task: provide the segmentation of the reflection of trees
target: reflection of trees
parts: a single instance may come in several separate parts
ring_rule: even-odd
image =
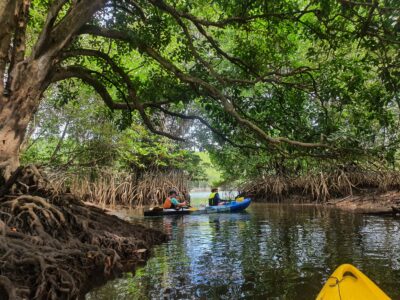
[[[393,237],[394,228],[399,228],[399,223],[393,226],[393,220],[388,222],[389,226],[382,229],[365,231],[365,227],[368,222],[368,217],[315,207],[298,207],[273,206],[256,216],[259,221],[267,220],[267,222],[254,222],[254,230],[257,234],[257,240],[247,247],[246,251],[251,251],[252,258],[243,258],[244,272],[246,282],[244,289],[255,289],[255,294],[259,296],[263,295],[269,297],[285,297],[289,299],[308,299],[316,294],[321,287],[322,283],[332,270],[342,263],[353,262],[363,270],[372,270],[370,277],[384,285],[384,280],[389,283],[395,273],[395,278],[399,279],[399,269],[399,259],[400,237],[398,233]],[[386,246],[379,247],[381,253],[391,249],[397,249],[390,252],[396,253],[395,259],[383,254],[387,262],[375,257],[369,258],[373,251],[372,247],[382,244]],[[381,266],[377,271],[373,272],[377,263]],[[376,226],[376,220],[371,222],[371,227]],[[371,243],[371,237],[375,242]]]
[[[323,234],[309,226],[309,216],[303,213],[300,207],[293,209],[289,207],[275,206],[258,215],[252,226],[256,226],[257,240],[251,244],[256,246],[251,251],[252,259],[245,260],[252,263],[245,269],[247,294],[251,292],[251,288],[255,288],[254,294],[259,296],[270,297],[281,297],[284,295],[289,299],[300,299],[305,297],[302,277],[303,278],[315,273],[310,267],[311,253],[313,249],[313,240],[317,238],[323,238]],[[296,292],[300,286],[301,288],[301,293]]]
[[[398,220],[378,218],[347,213],[341,211],[319,207],[255,204],[250,214],[221,214],[159,219],[163,222],[152,226],[169,228],[172,241],[157,248],[154,256],[148,263],[141,281],[143,291],[147,298],[162,298],[169,295],[171,299],[199,297],[205,296],[209,299],[265,298],[310,299],[318,293],[324,281],[336,267],[342,263],[353,263],[381,286],[392,297],[400,296],[397,287],[400,277],[400,224]]]

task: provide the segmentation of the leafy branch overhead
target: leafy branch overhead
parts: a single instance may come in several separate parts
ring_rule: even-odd
[[[57,0],[53,1],[5,0],[0,7],[0,24],[3,28],[0,38],[0,91],[3,96],[0,101],[0,122],[12,128],[20,127],[16,136],[21,143],[28,122],[38,106],[41,96],[51,83],[76,77],[95,90],[109,108],[137,111],[148,128],[153,132],[174,139],[183,140],[173,133],[160,130],[151,117],[157,111],[185,119],[195,119],[205,125],[218,139],[233,145],[252,145],[258,149],[290,155],[294,152],[316,155],[339,156],[348,149],[363,152],[369,136],[392,131],[393,117],[398,111],[400,3],[395,0],[364,2],[342,0],[306,1],[241,1],[83,0]],[[359,132],[357,107],[365,107],[371,113],[360,117],[368,128],[359,146],[352,142]],[[18,107],[21,112],[18,120],[10,118],[10,112]],[[238,140],[238,134],[247,137],[245,143]],[[192,111],[186,109],[194,105],[198,108]]]

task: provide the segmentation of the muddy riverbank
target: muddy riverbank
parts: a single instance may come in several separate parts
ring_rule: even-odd
[[[33,166],[23,168],[0,189],[0,299],[76,299],[98,282],[102,282],[123,272],[134,270],[135,266],[146,261],[153,246],[166,241],[168,236],[155,228],[151,229],[139,224],[135,225],[109,214],[97,207],[85,205],[79,198],[69,193],[60,193],[54,190],[45,176]]]
[[[332,205],[338,208],[359,213],[366,213],[379,214],[392,213],[394,208],[400,208],[400,191],[389,191],[384,193],[376,192],[372,192],[364,194],[354,195],[338,198],[332,199],[326,203],[328,205]]]

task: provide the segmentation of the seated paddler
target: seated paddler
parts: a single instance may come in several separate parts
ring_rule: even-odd
[[[211,193],[208,200],[209,200],[209,206],[218,206],[222,201],[218,192],[218,188],[212,188],[211,191]]]
[[[163,208],[166,209],[179,209],[186,206],[186,202],[179,202],[177,193],[175,190],[171,190],[168,194],[169,195],[165,200],[163,204]]]

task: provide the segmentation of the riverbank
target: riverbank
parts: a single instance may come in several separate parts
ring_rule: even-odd
[[[389,215],[394,212],[393,207],[396,211],[397,214],[400,209],[400,190],[395,190],[383,192],[376,190],[369,190],[362,193],[353,194],[341,197],[333,197],[326,201],[316,201],[305,195],[297,194],[287,195],[284,199],[277,201],[268,201],[268,196],[260,198],[256,198],[255,202],[264,203],[270,203],[291,204],[295,205],[299,204],[304,205],[314,205],[331,206],[354,213],[360,213]]]
[[[355,212],[379,214],[389,214],[393,211],[392,207],[400,207],[400,172],[392,170],[374,170],[364,169],[360,167],[355,167],[351,169],[337,169],[305,174],[298,176],[267,176],[263,178],[249,182],[243,186],[241,190],[247,194],[252,194],[254,201],[277,203],[307,203],[329,205],[333,205],[339,208]]]
[[[393,207],[398,208],[400,205],[400,191],[396,190],[397,191],[379,192],[372,192],[364,194],[354,195],[338,198],[332,199],[327,202],[327,205],[333,205],[338,208],[359,213],[384,214],[389,214],[393,212]]]
[[[134,271],[135,266],[144,262],[148,257],[153,246],[167,240],[167,236],[160,231],[140,225],[134,225],[106,212],[100,208],[86,205],[75,196],[69,193],[58,193],[51,189],[51,185],[42,173],[33,166],[18,170],[19,173],[2,187],[0,195],[0,299],[74,299],[83,295],[93,286],[127,271]]]

